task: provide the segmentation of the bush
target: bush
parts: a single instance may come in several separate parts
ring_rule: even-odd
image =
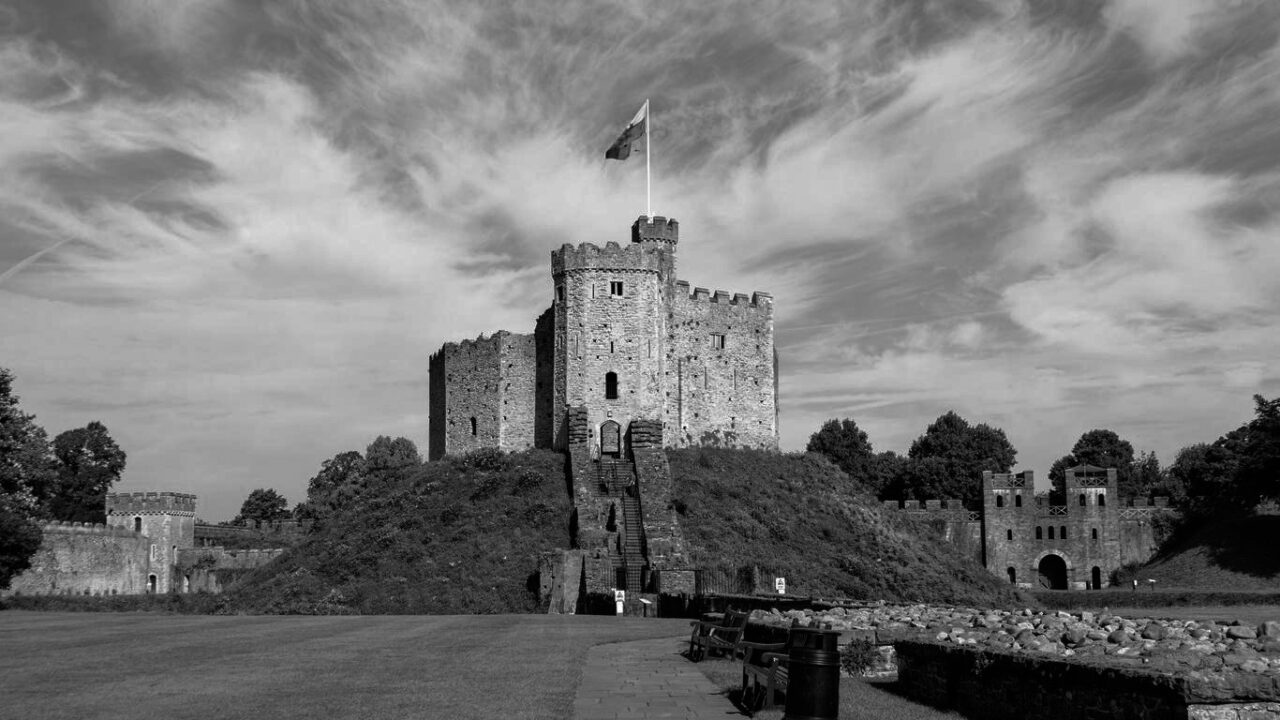
[[[872,668],[879,657],[878,647],[872,642],[865,638],[853,638],[841,652],[841,667],[849,676],[859,676]]]

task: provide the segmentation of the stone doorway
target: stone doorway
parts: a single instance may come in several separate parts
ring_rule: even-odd
[[[1097,590],[1102,589],[1101,578],[1101,572],[1100,567],[1094,566],[1091,571],[1091,575],[1092,589]]]
[[[600,426],[600,450],[602,456],[610,456],[617,457],[621,455],[622,446],[621,437],[621,426],[615,421],[611,420],[607,420]]]
[[[1041,560],[1038,567],[1039,581],[1040,586],[1047,589],[1062,590],[1067,589],[1067,569],[1065,561],[1061,556],[1054,554],[1048,554]]]

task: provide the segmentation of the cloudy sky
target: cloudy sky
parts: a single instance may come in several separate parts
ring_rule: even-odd
[[[51,434],[101,419],[130,456],[122,489],[197,492],[205,519],[228,519],[253,487],[275,487],[295,502],[323,460],[384,434],[409,436],[426,453],[427,355],[442,343],[504,328],[526,332],[550,299],[549,251],[565,242],[623,240],[644,206],[643,161],[605,162],[603,152],[646,97],[653,99],[655,212],[681,220],[680,275],[698,285],[776,296],[783,449],[798,449],[826,417],[854,417],[878,450],[902,450],[946,409],[1004,428],[1019,451],[1019,465],[1041,474],[1088,428],[1108,427],[1167,462],[1183,444],[1209,440],[1249,419],[1252,394],[1280,395],[1280,4],[1269,0],[887,0],[883,2],[439,2],[408,0],[0,0],[0,365],[14,370],[23,404]]]

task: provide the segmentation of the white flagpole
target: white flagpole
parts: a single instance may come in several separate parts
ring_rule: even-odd
[[[645,108],[646,130],[646,217],[652,218],[651,203],[651,161],[652,151],[651,128],[652,123],[649,99],[646,99]]]

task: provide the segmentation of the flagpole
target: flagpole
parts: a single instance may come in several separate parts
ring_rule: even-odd
[[[652,154],[651,127],[652,123],[649,99],[646,99],[645,107],[646,125],[646,217],[652,218],[651,203],[651,158]]]

